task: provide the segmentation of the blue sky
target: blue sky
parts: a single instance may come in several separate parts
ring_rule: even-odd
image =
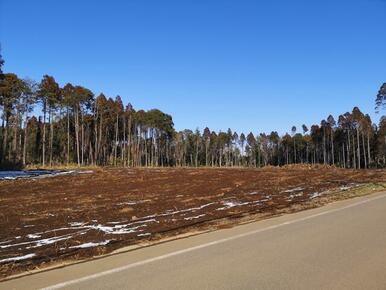
[[[136,109],[158,108],[172,115],[176,129],[209,127],[213,130],[225,130],[229,127],[238,131],[259,133],[276,130],[283,134],[295,125],[318,123],[330,113],[336,116],[358,106],[376,121],[380,118],[374,112],[374,98],[379,87],[386,79],[386,0],[288,1],[212,1],[208,0],[172,1],[86,1],[36,1],[0,0],[0,40],[6,64],[3,70],[39,81],[44,73],[53,75],[61,85],[70,82],[88,87],[96,94],[103,92],[108,96],[120,95],[125,102],[131,102]]]

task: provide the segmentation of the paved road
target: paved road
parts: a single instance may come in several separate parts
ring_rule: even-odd
[[[320,208],[218,231],[162,244],[89,262],[37,274],[18,279],[0,283],[0,289],[34,289],[44,287],[51,289],[198,289],[360,289],[386,289],[386,192],[336,203]]]

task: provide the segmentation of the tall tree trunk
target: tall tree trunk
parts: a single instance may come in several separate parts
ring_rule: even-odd
[[[207,168],[208,164],[208,149],[209,145],[207,140],[205,140],[205,165]]]
[[[45,166],[45,156],[46,138],[46,105],[44,105],[43,114],[43,126],[42,149],[42,164],[44,168]]]
[[[98,146],[97,156],[98,160],[96,161],[101,162],[100,158],[100,154],[102,145],[102,141],[103,135],[102,137],[103,123],[103,116],[101,113],[100,120],[99,129]]]
[[[222,167],[222,149],[220,149],[219,152],[219,167]]]
[[[294,141],[294,163],[296,164],[297,163],[296,156],[296,147],[295,138]]]
[[[326,136],[325,129],[323,129],[323,163],[325,164],[327,163],[326,144]]]
[[[50,112],[49,115],[50,131],[50,139],[49,143],[50,151],[50,167],[52,167],[53,150],[53,113],[51,107],[49,111]]]
[[[362,168],[361,167],[361,162],[360,147],[360,142],[359,129],[357,126],[356,130],[357,134],[357,147],[358,161],[357,159],[358,163],[358,169]]]
[[[346,144],[346,149],[347,147],[346,156],[346,167],[349,168],[351,167],[352,169],[350,162],[350,158],[349,153],[350,155],[349,146],[347,142]]]
[[[69,109],[67,106],[67,157],[66,155],[67,162],[67,166],[69,165],[70,155],[70,118]]]
[[[362,136],[362,142],[363,150],[364,164],[364,168],[367,168],[367,159],[366,152],[365,141],[365,137],[363,133]]]
[[[198,167],[198,153],[199,141],[197,136],[196,144],[196,148],[195,152],[196,150],[195,154],[196,152],[195,157],[195,167]]]
[[[331,130],[331,150],[332,164],[335,165],[335,161],[334,154],[335,156],[334,147],[334,132],[332,128]]]
[[[286,147],[286,163],[288,166],[289,162],[289,155],[288,144]]]
[[[78,167],[80,167],[80,152],[79,129],[79,108],[77,105],[75,108],[75,127],[76,143],[77,161]]]
[[[128,165],[129,167],[134,164],[131,164],[131,149],[132,135],[131,131],[132,123],[131,125],[132,120],[131,113],[128,120],[128,138],[127,159]]]
[[[0,145],[1,143],[0,150],[0,162],[4,161],[5,152],[4,151],[3,145],[4,146],[3,140],[4,142],[5,128],[5,113],[2,114],[2,118],[1,135],[1,141]]]
[[[350,167],[353,168],[352,160],[350,155],[351,153],[351,143],[350,132],[348,129],[347,136],[348,141],[347,144],[347,162],[348,166],[346,167]]]
[[[308,165],[309,161],[309,145],[307,141],[306,148],[306,162]],[[277,155],[280,156],[280,154]],[[278,163],[280,163],[279,161]]]
[[[343,142],[342,150],[343,164],[343,168],[346,168],[345,153],[345,145]]]
[[[27,151],[28,133],[28,114],[27,112],[25,118],[24,133],[23,150],[23,166],[26,166],[27,162]]]
[[[117,155],[118,139],[118,121],[119,117],[117,113],[116,118],[115,132],[115,136],[114,153],[114,164],[116,167],[117,163]]]
[[[367,134],[367,145],[368,161],[368,162],[371,167],[372,159],[371,161],[370,146],[370,140],[369,131]]]
[[[17,160],[17,134],[19,119],[19,114],[17,111],[14,117],[13,132],[12,149],[12,159],[14,164],[16,164]]]
[[[81,118],[81,164],[83,167],[84,163],[84,115],[82,111],[83,110],[80,110]]]
[[[121,164],[126,167],[126,150],[127,144],[126,127],[126,122],[124,114],[122,119],[123,127],[123,142],[121,142]]]
[[[356,155],[355,142],[355,138],[353,133],[352,139],[352,143],[353,159],[353,168],[356,169],[357,169]]]

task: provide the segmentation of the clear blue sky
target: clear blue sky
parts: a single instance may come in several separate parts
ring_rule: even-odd
[[[317,123],[331,113],[335,116],[358,106],[376,121],[380,118],[374,112],[374,98],[379,87],[386,79],[386,0],[262,1],[193,0],[187,1],[113,1],[36,1],[0,0],[0,38],[3,56],[6,62],[4,69],[39,81],[44,73],[53,75],[61,85],[69,82],[86,86],[96,93],[103,92],[108,96],[121,95],[125,102],[131,102],[136,109],[158,108],[172,115],[177,129],[209,126],[213,130],[225,130],[229,127],[239,131],[259,133],[277,130],[282,133],[296,125]]]

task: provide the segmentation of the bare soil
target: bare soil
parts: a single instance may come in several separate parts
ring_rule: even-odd
[[[5,180],[0,182],[0,278],[23,271],[43,267],[61,261],[81,259],[111,252],[115,249],[148,241],[153,241],[183,233],[229,226],[252,217],[260,218],[316,206],[334,200],[354,196],[346,194],[351,190],[371,185],[371,190],[380,190],[386,185],[386,170],[347,170],[330,167],[289,166],[284,168],[268,167],[261,169],[243,169],[237,168],[215,169],[208,168],[196,169],[189,168],[141,169],[114,168],[96,169],[92,172],[76,175],[68,175],[39,179]]]

